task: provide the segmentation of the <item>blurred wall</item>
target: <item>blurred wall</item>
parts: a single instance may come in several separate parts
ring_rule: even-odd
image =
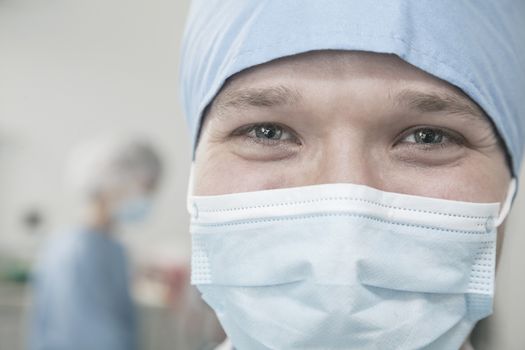
[[[178,99],[178,49],[189,1],[83,0],[0,0],[0,248],[30,256],[41,241],[23,225],[23,217],[34,208],[43,212],[45,225],[40,231],[67,226],[72,215],[71,207],[63,195],[63,167],[68,151],[79,142],[108,131],[129,132],[150,137],[164,155],[168,169],[153,217],[142,229],[147,229],[148,234],[126,237],[138,251],[145,241],[160,256],[176,255],[183,258],[189,254],[188,222],[185,207],[186,185],[190,159],[187,134]]]
[[[138,250],[147,241],[158,256],[186,258],[189,253],[185,199],[189,157],[188,140],[178,100],[178,47],[189,1],[145,0],[0,0],[0,249],[30,256],[41,241],[22,224],[22,216],[33,207],[42,210],[45,220],[44,229],[66,225],[72,212],[62,199],[62,168],[67,151],[80,140],[107,130],[139,131],[152,138],[160,148],[169,164],[168,174],[158,201],[157,212],[147,225],[148,234],[129,237],[130,244]],[[498,275],[496,313],[479,328],[476,341],[479,349],[495,349],[516,350],[525,348],[525,334],[522,330],[525,319],[525,255],[521,252],[525,245],[525,191],[522,191],[516,202],[509,224]]]

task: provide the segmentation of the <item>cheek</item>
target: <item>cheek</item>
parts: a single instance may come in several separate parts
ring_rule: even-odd
[[[216,147],[213,151],[205,152],[196,155],[194,173],[194,195],[215,195],[263,190],[277,188],[288,187],[290,177],[288,173],[283,172],[283,164],[279,162],[252,162],[246,161],[220,147]]]
[[[494,159],[475,157],[467,157],[458,163],[448,167],[428,168],[396,169],[391,172],[393,176],[390,180],[388,191],[404,193],[428,197],[471,202],[502,202],[505,198],[510,178],[510,174],[505,164]]]

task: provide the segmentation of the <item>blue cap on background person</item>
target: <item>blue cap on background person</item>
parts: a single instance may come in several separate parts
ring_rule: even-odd
[[[314,50],[356,50],[395,54],[409,63],[460,88],[484,109],[495,125],[506,146],[514,176],[519,173],[525,142],[525,11],[525,1],[510,0],[470,2],[466,1],[390,0],[386,1],[352,0],[322,2],[311,0],[270,1],[194,0],[192,4],[187,24],[182,50],[181,81],[184,110],[195,147],[203,111],[219,91],[226,79],[247,68],[279,58]]]

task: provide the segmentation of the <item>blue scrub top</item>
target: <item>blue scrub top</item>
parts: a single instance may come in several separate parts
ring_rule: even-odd
[[[84,229],[78,229],[53,238],[46,246],[36,266],[33,281],[33,307],[29,345],[30,350],[94,350],[132,350],[137,348],[135,312],[129,291],[129,275],[126,255],[123,247],[106,234]]]

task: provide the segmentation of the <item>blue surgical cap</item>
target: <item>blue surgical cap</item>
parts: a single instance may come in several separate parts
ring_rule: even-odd
[[[356,50],[394,54],[409,63],[460,88],[484,109],[495,125],[506,146],[514,175],[519,172],[524,148],[525,124],[525,0],[342,0],[194,0],[191,7],[182,48],[181,82],[184,110],[195,145],[203,112],[228,78],[244,69],[279,58],[315,50]]]

